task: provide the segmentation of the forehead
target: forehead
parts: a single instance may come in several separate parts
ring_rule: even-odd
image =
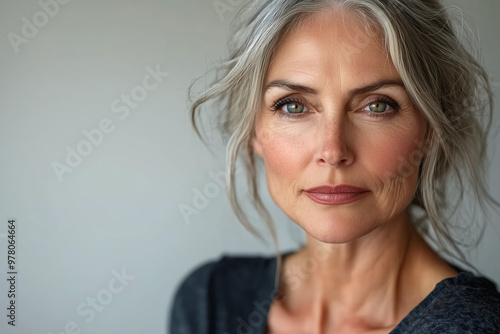
[[[382,35],[374,25],[368,25],[354,15],[334,9],[329,9],[312,14],[286,33],[278,45],[271,59],[266,78],[266,82],[278,79],[284,75],[289,76],[296,76],[303,80],[311,80],[318,77],[338,78],[352,76],[353,73],[365,76],[368,82],[382,73],[386,76],[400,78],[386,50]]]

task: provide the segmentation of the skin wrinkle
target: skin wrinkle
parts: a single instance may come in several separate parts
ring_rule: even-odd
[[[342,82],[342,80],[339,81]]]
[[[454,36],[451,30],[440,36],[435,34],[440,27],[429,21],[429,15],[444,27],[449,21],[450,28],[453,24],[446,16],[434,17],[434,11],[440,7],[437,2],[432,4],[433,9],[425,9],[417,1],[412,8],[401,1],[313,1],[269,2],[259,12],[259,20],[249,20],[243,16],[231,41],[232,56],[216,68],[220,76],[195,102],[191,110],[191,121],[199,136],[201,123],[196,117],[211,110],[202,111],[200,107],[208,101],[223,100],[230,95],[231,104],[220,104],[220,129],[230,139],[227,146],[228,183],[227,188],[230,203],[239,221],[250,231],[255,231],[251,219],[241,207],[244,198],[238,195],[235,179],[240,178],[235,172],[238,158],[242,156],[255,207],[262,221],[267,225],[276,249],[276,278],[302,261],[309,264],[311,245],[329,245],[328,250],[336,255],[319,260],[343,273],[342,277],[333,275],[321,266],[292,280],[280,308],[272,308],[268,318],[273,329],[267,334],[288,333],[310,333],[329,332],[330,324],[338,324],[333,332],[348,333],[347,327],[338,330],[340,323],[349,324],[352,332],[361,333],[371,326],[375,329],[387,324],[386,334],[389,330],[390,316],[403,313],[400,309],[408,309],[425,294],[425,289],[443,277],[442,264],[437,259],[433,267],[428,260],[436,254],[415,259],[412,245],[404,249],[392,246],[400,240],[384,238],[379,249],[391,249],[407,256],[401,261],[392,261],[392,267],[400,267],[397,280],[391,279],[392,288],[388,286],[384,299],[366,288],[385,284],[376,278],[388,261],[376,246],[377,236],[383,235],[381,227],[367,233],[373,238],[359,237],[344,254],[341,248],[309,238],[307,247],[295,253],[302,255],[309,250],[309,257],[284,258],[279,247],[273,222],[257,191],[255,157],[250,145],[255,135],[255,121],[260,108],[255,108],[257,101],[267,110],[268,105],[262,104],[264,77],[277,44],[289,31],[297,30],[297,23],[310,12],[322,10],[333,2],[345,14],[350,11],[358,16],[357,23],[363,24],[370,40],[374,40],[373,33],[382,31],[386,40],[363,51],[365,57],[371,57],[378,50],[385,53],[384,69],[393,61],[403,80],[414,104],[427,117],[430,140],[428,156],[423,164],[415,163],[410,152],[411,166],[407,167],[407,156],[394,157],[400,168],[385,168],[386,175],[378,175],[373,180],[374,192],[405,192],[404,188],[396,186],[422,165],[421,178],[415,203],[415,226],[442,254],[455,261],[473,268],[456,245],[464,243],[462,226],[455,228],[453,224],[464,223],[475,231],[481,217],[471,216],[465,207],[471,204],[471,200],[456,201],[453,195],[465,191],[473,190],[474,206],[498,208],[499,204],[489,194],[481,170],[489,126],[481,126],[478,113],[488,111],[484,120],[492,120],[492,94],[485,71],[471,55],[477,48]],[[375,271],[363,272],[359,260],[363,259],[362,250],[375,249],[373,256],[367,253],[366,260]],[[365,313],[349,308],[363,292],[367,303]],[[304,96],[303,99],[314,104],[318,112],[329,112],[318,104],[327,97]],[[302,151],[308,144],[305,135],[298,144],[296,140],[281,143],[282,149],[292,145]],[[333,287],[355,292],[345,305],[341,302],[346,295],[335,295]],[[369,137],[370,129],[357,127],[352,140]],[[365,162],[366,170],[359,170],[352,174],[360,175],[364,172],[377,169],[377,163]],[[408,273],[408,263],[414,263],[413,268],[435,269],[436,275],[429,275],[429,269]],[[301,187],[298,181],[290,180],[286,185],[290,191]],[[309,306],[315,310],[314,317],[322,322],[309,322],[304,328],[302,321],[313,318]],[[378,285],[369,281],[356,285],[357,277],[371,277]],[[323,72],[310,74],[308,80],[318,77],[324,80],[329,77]],[[463,175],[465,183],[449,189],[449,180],[461,182]],[[325,175],[318,173],[322,178],[335,182],[335,173]],[[380,201],[390,209],[394,210],[398,207],[389,201]],[[315,278],[325,279],[333,284],[316,284]],[[449,210],[459,206],[456,215],[450,217]],[[341,301],[335,304],[329,304],[330,296]],[[354,264],[350,267],[341,265],[348,259]],[[350,52],[349,48],[339,48],[336,52]],[[386,276],[392,277],[393,271],[386,269]],[[351,145],[352,154],[358,159],[358,154]],[[352,280],[352,284],[348,286],[342,278]],[[337,313],[337,305],[344,310],[344,314]],[[380,152],[380,160],[387,156],[386,152]],[[313,294],[316,299],[307,299],[308,294]],[[290,126],[286,132],[293,138]],[[283,324],[290,324],[289,330],[284,329]],[[466,132],[473,132],[474,136],[465,136]],[[371,219],[368,214],[359,220]],[[289,53],[304,51],[296,48]],[[296,305],[303,305],[303,309],[297,310]],[[466,118],[461,117],[462,113],[471,115]],[[266,169],[272,167],[273,163],[267,163]],[[290,206],[295,203],[285,198]],[[488,101],[480,99],[482,93]],[[470,126],[475,129],[462,131]],[[453,61],[445,61],[446,55]],[[420,277],[416,283],[412,277]],[[370,312],[373,305],[379,306]],[[415,147],[421,146],[414,140]]]
[[[385,80],[402,81],[386,53],[381,53],[383,40],[367,38],[369,54],[351,52],[361,38],[351,37],[366,34],[363,27],[349,19],[339,20],[336,12],[317,13],[318,20],[311,20],[299,30],[291,31],[277,48],[265,79],[265,85],[276,80],[282,80],[310,88],[315,91],[294,91],[292,87],[272,87],[264,92],[262,109],[256,119],[253,149],[264,160],[268,190],[271,197],[287,216],[307,232],[307,245],[284,262],[283,270],[288,273],[303,259],[311,255],[315,246],[324,245],[329,249],[328,259],[319,263],[313,274],[304,277],[294,289],[284,287],[285,298],[271,307],[268,324],[277,332],[296,332],[297,328],[303,328],[303,333],[350,332],[360,333],[374,329],[387,333],[443,278],[456,273],[433,253],[425,258],[427,247],[412,227],[407,208],[413,198],[418,180],[418,167],[401,172],[401,161],[409,161],[411,154],[422,147],[427,129],[425,118],[413,105],[403,85],[387,85],[368,92],[360,88]],[[349,184],[368,189],[366,196],[352,203],[341,205],[321,205],[304,195],[304,189],[324,185]],[[303,100],[306,113],[300,118],[286,118],[281,106],[277,111],[269,110],[275,101],[284,97]],[[392,98],[401,108],[386,117],[372,118],[365,106],[382,97]],[[418,262],[432,269],[432,275],[411,265]],[[421,281],[415,281],[417,271]]]

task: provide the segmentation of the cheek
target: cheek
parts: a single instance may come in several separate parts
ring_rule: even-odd
[[[411,111],[401,115],[402,117],[375,132],[377,134],[370,138],[366,138],[369,148],[364,154],[371,156],[370,160],[371,164],[370,168],[384,179],[402,178],[406,178],[412,175],[418,175],[419,166],[422,159],[425,155],[424,150],[425,135],[427,126],[425,119],[415,111]]]
[[[421,161],[424,156],[424,148],[423,146],[425,127],[416,126],[415,128],[404,131],[395,131],[388,135],[381,135],[377,139],[377,145],[374,144],[370,146],[370,150],[365,153],[370,156],[370,162],[368,168],[372,174],[378,179],[379,185],[380,198],[389,206],[397,206],[401,204],[407,205],[413,198],[418,179],[418,173]]]
[[[260,139],[262,153],[262,157],[264,160],[267,174],[275,176],[295,175],[299,171],[306,154],[304,151],[304,145],[299,142],[295,136],[285,136],[278,134],[263,133]]]
[[[291,199],[295,191],[296,182],[300,179],[311,159],[311,149],[309,146],[313,141],[306,133],[278,127],[271,127],[256,130],[256,140],[259,142],[261,154],[265,164],[267,184],[270,195],[277,203],[282,201],[287,198]]]
[[[256,139],[259,143],[262,156],[266,166],[267,173],[275,173],[281,175],[295,175],[304,165],[308,161],[309,157],[311,138],[308,138],[307,134],[291,127],[270,126],[264,127],[259,126],[256,130]]]
[[[389,139],[385,140],[381,139],[379,142],[380,145],[375,146],[369,153],[372,157],[370,160],[372,163],[371,169],[379,175],[397,177],[395,176],[404,177],[417,172],[420,162],[423,157],[423,152],[421,146],[421,141],[411,136],[393,136]]]

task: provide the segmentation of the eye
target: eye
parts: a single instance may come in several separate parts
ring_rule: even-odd
[[[371,103],[368,107],[370,111],[378,113],[387,112],[385,111],[390,110],[391,106],[388,106],[390,105],[384,102],[378,101],[374,103]]]
[[[286,112],[291,113],[301,113],[303,112],[305,108],[302,104],[294,103],[289,103],[283,106],[286,108],[284,108]]]
[[[270,109],[273,111],[278,111],[284,116],[296,117],[302,114],[304,114],[310,111],[305,105],[307,104],[299,98],[292,97],[294,98],[286,98],[280,99],[273,103]]]
[[[391,116],[397,112],[400,108],[398,104],[394,100],[384,97],[380,97],[373,100],[366,105],[362,110],[367,111],[368,116],[373,117],[382,117]]]

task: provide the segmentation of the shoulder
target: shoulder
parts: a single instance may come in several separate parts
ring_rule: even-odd
[[[210,261],[201,265],[188,274],[177,289],[171,309],[170,328],[170,333],[206,333],[213,332],[222,325],[216,321],[222,321],[226,318],[230,318],[230,314],[236,311],[240,313],[245,312],[244,307],[247,302],[255,299],[267,289],[274,290],[272,285],[274,277],[275,259],[271,257],[243,256],[223,256],[217,260]]]
[[[458,276],[442,280],[425,300],[419,305],[405,318],[401,324],[402,332],[424,333],[500,333],[500,295],[494,283],[483,277],[476,276],[469,272],[461,272]]]
[[[270,270],[275,264],[275,259],[270,257],[246,256],[229,256],[225,255],[217,260],[213,260],[205,263],[196,268],[190,273],[186,277],[181,284],[176,295],[189,294],[192,298],[193,291],[200,293],[220,285],[226,288],[230,287],[234,289],[244,289],[250,285],[254,285],[264,273]]]

